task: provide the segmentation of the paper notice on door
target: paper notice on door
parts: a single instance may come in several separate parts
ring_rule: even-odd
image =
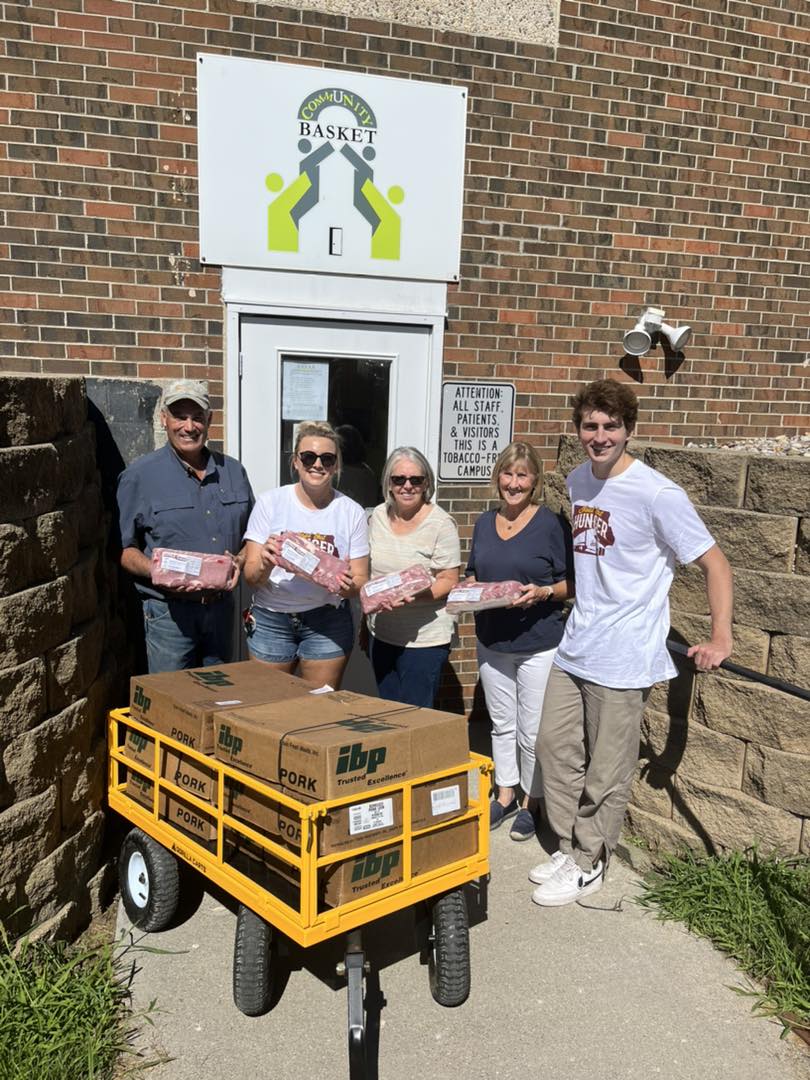
[[[329,362],[284,360],[282,375],[282,420],[326,420],[328,411]]]

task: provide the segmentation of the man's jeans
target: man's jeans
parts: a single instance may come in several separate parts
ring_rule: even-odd
[[[232,654],[234,603],[233,596],[229,595],[211,605],[181,601],[166,601],[148,598],[143,600],[144,624],[149,674],[220,664],[230,662]]]

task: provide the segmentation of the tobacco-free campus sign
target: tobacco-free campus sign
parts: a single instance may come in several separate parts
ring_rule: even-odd
[[[457,87],[215,55],[199,55],[198,60],[200,239],[201,260],[223,265],[439,280],[457,280],[459,268],[466,104],[466,91]]]
[[[509,383],[452,381],[443,383],[442,394],[439,479],[445,481],[485,482],[489,480],[494,463],[500,452],[512,441],[515,395],[515,386]]]

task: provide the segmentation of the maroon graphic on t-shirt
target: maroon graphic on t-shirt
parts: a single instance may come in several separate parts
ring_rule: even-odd
[[[329,535],[320,533],[300,532],[297,534],[310,541],[319,549],[337,558],[341,557],[336,544],[334,535]]]
[[[572,518],[573,550],[578,553],[589,554],[599,557],[604,555],[606,547],[614,544],[615,540],[610,524],[610,512],[593,506],[577,504],[574,508]]]

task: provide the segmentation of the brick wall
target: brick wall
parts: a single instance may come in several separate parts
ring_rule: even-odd
[[[708,0],[688,6],[649,0],[562,4],[559,49],[231,0],[183,0],[171,5],[115,0],[35,0],[29,5],[6,4],[3,115],[2,321],[7,370],[149,377],[173,373],[207,377],[222,388],[222,318],[218,271],[197,263],[195,52],[199,49],[464,84],[471,88],[462,282],[452,292],[445,374],[516,379],[519,429],[534,438],[550,462],[566,412],[565,395],[585,377],[618,368],[622,334],[645,304],[661,303],[671,321],[690,321],[697,331],[686,361],[668,378],[660,348],[639,362],[644,404],[640,435],[669,438],[777,433],[807,425],[808,391],[802,386],[809,321],[807,161],[810,15],[792,0],[763,4]]]

